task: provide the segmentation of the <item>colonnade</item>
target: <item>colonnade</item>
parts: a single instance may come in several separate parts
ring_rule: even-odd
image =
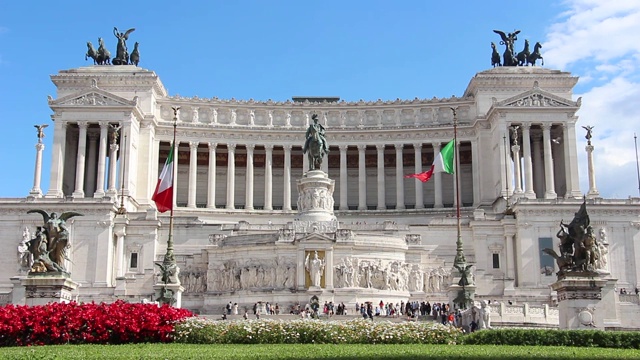
[[[281,145],[267,144],[260,148],[260,155],[264,154],[264,171],[259,173],[265,178],[257,186],[254,168],[255,144],[246,144],[187,141],[177,141],[177,151],[175,159],[179,159],[181,153],[184,157],[185,147],[180,148],[180,144],[189,144],[189,163],[174,161],[176,173],[188,173],[187,202],[176,202],[178,206],[189,208],[205,207],[211,209],[218,207],[233,210],[239,205],[246,210],[255,210],[255,202],[254,189],[264,184],[264,200],[259,210],[274,210],[274,199],[281,195],[283,211],[291,210],[295,203],[292,200],[292,144]],[[339,174],[336,180],[338,184],[338,191],[335,195],[337,210],[368,210],[374,208],[378,210],[393,208],[400,210],[407,209],[407,202],[405,198],[405,184],[415,182],[415,198],[408,202],[417,209],[425,209],[424,183],[414,179],[406,180],[404,175],[423,172],[429,168],[423,169],[423,149],[430,146],[436,155],[444,144],[438,141],[430,144],[417,143],[409,144],[376,144],[376,181],[372,182],[367,173],[366,152],[374,147],[366,144],[349,145],[341,144],[332,147],[331,151],[339,150]],[[390,177],[386,172],[385,161],[385,150],[395,149],[395,204],[388,204],[386,183]],[[438,208],[444,208],[442,174],[436,173],[431,181],[434,183],[433,192],[434,200],[428,204]],[[202,171],[203,164],[197,165],[198,149],[203,150],[199,145],[206,145],[208,152],[206,179],[198,179],[198,167]],[[216,157],[222,149],[227,155],[225,179],[217,179],[220,175]],[[216,204],[216,190],[218,181],[226,181],[226,193],[223,204]],[[206,196],[198,195],[198,181],[207,181],[206,205],[196,202],[198,198],[204,200]],[[404,166],[405,149],[413,147],[414,166],[410,168]],[[241,169],[236,169],[236,153],[238,148],[245,150],[240,154],[246,156],[246,166]],[[273,166],[274,147],[280,156],[284,156],[283,165],[281,172]],[[274,170],[278,170],[278,180],[282,176],[282,193],[276,193],[273,184]],[[372,187],[377,189],[376,204],[367,203],[367,190]],[[357,189],[349,187],[349,170],[357,170]],[[357,169],[348,168],[348,154],[355,156],[353,149],[357,149]],[[236,186],[244,186],[244,199],[236,199]],[[356,204],[348,204],[349,192],[358,194]],[[236,179],[237,172],[243,172],[245,180],[244,184],[239,184]],[[308,172],[308,160],[303,155],[302,173]],[[329,171],[328,159],[326,157],[321,167],[325,172]],[[158,163],[162,164],[165,159],[159,155]],[[164,142],[165,151],[170,143]],[[472,171],[477,171],[474,163]],[[173,191],[176,198],[178,191]]]

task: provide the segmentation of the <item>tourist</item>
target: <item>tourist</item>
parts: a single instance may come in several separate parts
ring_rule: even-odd
[[[227,315],[231,315],[232,307],[232,303],[230,300],[229,303],[226,305],[226,309]]]
[[[243,317],[245,320],[248,320],[248,312],[249,311],[245,310]]]
[[[234,315],[238,315],[238,305],[239,304],[235,303],[233,305],[233,313]]]

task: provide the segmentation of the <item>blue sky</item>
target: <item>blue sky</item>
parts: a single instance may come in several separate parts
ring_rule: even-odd
[[[87,40],[97,46],[97,37],[103,37],[108,48],[115,54],[116,39],[111,31],[115,25],[121,30],[136,27],[128,42],[140,42],[141,67],[155,71],[171,95],[266,100],[285,100],[297,95],[338,96],[346,100],[404,99],[460,96],[475,73],[490,68],[490,43],[500,41],[493,29],[508,31],[522,30],[515,48],[519,51],[525,38],[543,43],[544,67],[569,71],[581,78],[574,95],[584,97],[577,128],[582,192],[588,191],[583,125],[593,125],[598,188],[604,197],[625,198],[638,195],[633,132],[640,132],[640,113],[636,110],[640,96],[640,43],[635,34],[640,33],[640,2],[587,0],[520,2],[491,1],[471,2],[399,1],[168,1],[115,3],[76,1],[31,3],[6,1],[0,3],[0,87],[1,158],[7,171],[0,179],[0,197],[21,197],[27,195],[33,184],[36,134],[33,124],[51,123],[47,95],[55,96],[55,88],[48,77],[60,70],[92,65],[84,57]],[[45,142],[42,190],[48,190],[53,132],[50,126]]]

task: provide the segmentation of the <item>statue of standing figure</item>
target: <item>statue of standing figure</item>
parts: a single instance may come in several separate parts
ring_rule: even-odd
[[[517,34],[519,34],[520,30],[515,31],[512,33],[505,34],[503,31],[495,30],[493,31],[500,35],[502,40],[500,43],[501,45],[505,45],[505,50],[503,54],[503,66],[518,66],[518,61],[514,49],[514,44],[517,39]]]
[[[305,269],[310,273],[311,283],[312,287],[321,287],[321,280],[323,272],[325,267],[325,263],[324,259],[319,259],[318,252],[314,250],[314,255],[313,259],[310,259],[310,254],[307,254],[305,261]]]
[[[115,36],[118,40],[117,46],[116,57],[111,61],[113,65],[129,65],[129,55],[128,50],[126,44],[126,40],[128,40],[129,34],[136,30],[132,28],[123,33],[118,31],[117,27],[114,27],[113,31]]]

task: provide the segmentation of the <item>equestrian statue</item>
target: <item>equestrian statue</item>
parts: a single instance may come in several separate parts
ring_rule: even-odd
[[[323,125],[318,123],[318,115],[313,113],[312,117],[313,123],[308,128],[305,135],[306,139],[303,149],[303,154],[307,154],[309,162],[309,170],[319,170],[324,157],[329,151],[325,136],[325,129]]]
[[[505,34],[503,31],[497,30],[492,30],[501,36],[500,45],[505,45],[505,50],[503,54],[503,60],[501,65],[500,62],[500,56],[494,43],[492,43],[492,66],[526,66],[530,65],[535,66],[537,60],[541,60],[544,66],[544,62],[540,50],[542,46],[539,41],[534,44],[534,49],[531,53],[529,40],[525,40],[524,49],[516,54],[514,49],[515,41],[517,41],[517,36],[521,30],[517,30],[512,33]]]

